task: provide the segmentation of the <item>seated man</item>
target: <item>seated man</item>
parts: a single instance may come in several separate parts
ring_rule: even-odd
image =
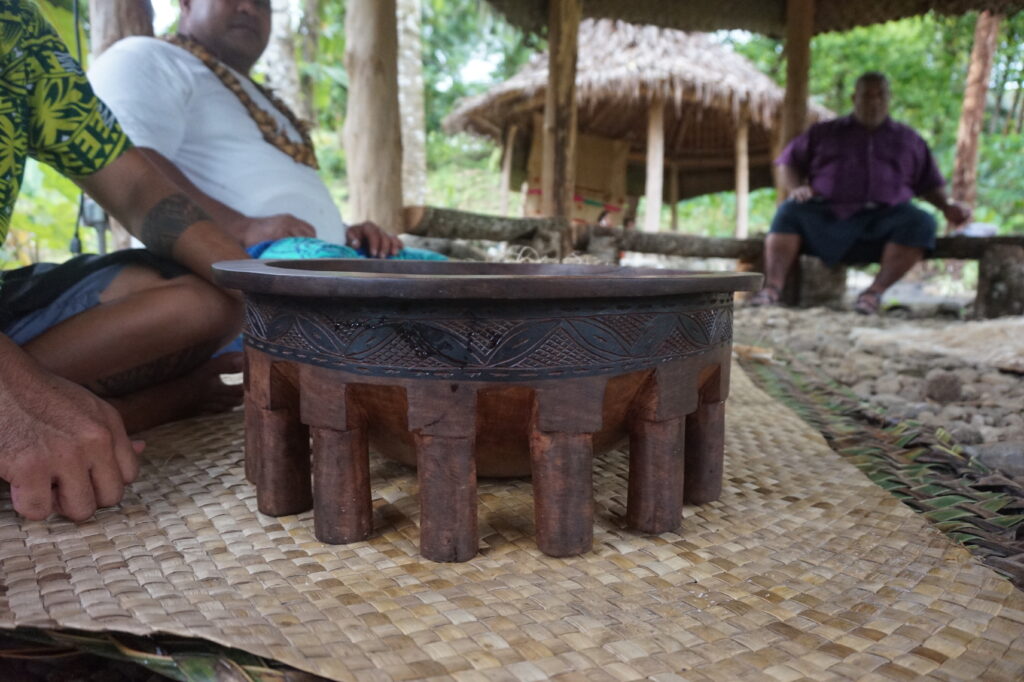
[[[266,47],[270,33],[270,1],[181,0],[180,35],[167,41],[140,36],[121,40],[94,61],[89,74],[98,95],[109,105],[136,145],[141,148],[219,222],[228,226],[255,257],[353,257],[359,254],[338,245],[346,244],[373,257],[402,257],[400,241],[367,222],[347,229],[318,173],[313,146],[306,128],[285,104],[248,78],[250,70]],[[267,242],[288,237],[308,238],[316,235],[323,242],[289,240],[278,245]],[[260,217],[238,230],[242,216]],[[442,258],[436,254],[421,252],[407,257]]]
[[[238,370],[238,356],[210,360],[210,352],[238,333],[242,320],[241,298],[209,284],[212,262],[246,257],[243,248],[190,201],[131,144],[112,115],[93,94],[82,71],[31,0],[0,0],[0,167],[0,242],[6,235],[29,154],[72,178],[150,248],[76,259],[58,267],[41,266],[0,273],[0,477],[10,483],[13,509],[31,519],[41,519],[56,511],[76,521],[90,517],[97,507],[116,504],[138,472],[137,455],[145,444],[130,441],[127,434],[203,407],[226,407],[240,402],[240,390],[220,384],[218,373]]]
[[[765,287],[750,301],[754,305],[777,304],[787,276],[801,251],[821,258],[827,264],[880,262],[881,268],[871,285],[857,297],[854,310],[865,315],[878,312],[883,292],[905,275],[935,244],[936,221],[930,214],[912,205],[910,200],[917,195],[936,206],[953,226],[963,223],[971,216],[967,207],[946,197],[944,182],[927,145],[915,131],[888,118],[890,91],[886,77],[879,72],[868,72],[858,78],[853,98],[854,114],[814,125],[790,143],[776,162],[780,165],[787,200],[779,206],[765,243]]]

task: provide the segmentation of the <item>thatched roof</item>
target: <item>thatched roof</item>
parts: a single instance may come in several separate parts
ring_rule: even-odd
[[[724,29],[744,29],[778,37],[784,36],[786,0],[583,0],[584,17],[619,19],[633,23],[696,31],[710,31]],[[930,10],[953,15],[984,9],[1010,14],[1024,10],[1024,0],[817,0],[814,25],[814,33],[847,30],[851,28],[924,14]],[[547,25],[548,0],[487,0],[512,23],[531,31],[539,31]]]
[[[737,124],[741,110],[746,107],[750,117],[749,144],[752,165],[763,168],[758,185],[767,184],[772,135],[784,98],[783,90],[745,58],[702,34],[606,20],[584,20],[580,26],[577,71],[578,128],[581,132],[629,142],[634,154],[644,154],[649,106],[656,96],[666,102],[665,121],[666,161],[692,167],[701,166],[704,176],[712,167],[721,170],[721,179],[704,191],[685,191],[685,196],[731,188]],[[445,121],[447,131],[468,131],[501,141],[504,132],[514,123],[521,130],[531,130],[534,115],[542,111],[547,80],[547,54],[538,54],[514,76],[480,96],[464,99]],[[826,109],[812,106],[809,114],[812,121],[831,116]]]

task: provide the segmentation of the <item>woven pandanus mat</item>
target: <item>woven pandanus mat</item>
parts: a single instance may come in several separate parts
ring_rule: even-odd
[[[1019,680],[1024,673],[1024,595],[830,450],[817,432],[757,389],[737,366],[728,411],[726,486],[720,502],[686,509],[680,531],[648,538],[623,529],[627,456],[618,451],[596,462],[596,506],[595,550],[585,556],[558,560],[539,553],[532,539],[530,484],[526,481],[480,482],[481,555],[464,564],[435,564],[418,557],[416,475],[398,465],[377,461],[372,468],[376,535],[367,542],[331,547],[314,540],[310,514],[274,519],[256,513],[253,488],[243,480],[242,419],[234,414],[179,423],[151,432],[142,474],[119,509],[104,510],[88,524],[22,522],[0,500],[0,627],[70,628],[200,637],[339,680],[565,680],[908,679],[926,674],[939,679]]]

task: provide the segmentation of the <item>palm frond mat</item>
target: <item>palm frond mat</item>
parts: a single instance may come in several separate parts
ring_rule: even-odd
[[[375,457],[371,461],[375,532],[367,541],[336,547],[315,541],[310,513],[277,518],[260,515],[243,470],[243,420],[238,413],[181,422],[149,432],[142,473],[118,508],[102,510],[88,523],[26,521],[14,515],[0,486],[0,630],[42,640],[13,648],[15,656],[63,655],[83,650],[141,663],[173,679],[279,682],[303,679],[278,663],[335,680],[601,680],[876,679],[1019,680],[1024,678],[1024,594],[833,451],[815,428],[753,384],[746,371],[734,366],[727,415],[725,480],[720,501],[686,509],[679,531],[649,537],[624,528],[628,452],[618,448],[594,460],[595,524],[593,552],[560,560],[539,553],[533,536],[532,491],[529,480],[480,480],[480,555],[463,564],[436,564],[418,556],[418,486],[414,471]],[[843,447],[863,446],[863,425],[851,421],[846,432],[832,411],[819,411],[839,437],[857,436]],[[798,410],[829,403],[790,388],[788,403]],[[915,457],[918,466],[937,466],[923,453]],[[1008,514],[1009,503],[982,518]],[[908,477],[907,491],[921,486]]]
[[[1019,588],[1024,589],[1024,488],[1002,474],[967,456],[944,429],[932,429],[911,421],[894,421],[815,369],[788,357],[784,363],[768,363],[741,359],[741,366],[762,390],[789,407],[823,435],[832,448],[851,462],[873,481],[925,517],[954,541],[965,546],[985,563],[1006,576]]]

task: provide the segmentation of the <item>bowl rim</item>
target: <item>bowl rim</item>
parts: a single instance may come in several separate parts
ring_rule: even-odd
[[[259,260],[220,261],[213,265],[215,282],[227,288],[238,289],[247,294],[270,294],[292,296],[371,299],[543,299],[635,297],[744,291],[757,291],[764,277],[759,273],[696,271],[603,265],[539,263],[496,263],[469,261],[432,261],[353,259]]]

